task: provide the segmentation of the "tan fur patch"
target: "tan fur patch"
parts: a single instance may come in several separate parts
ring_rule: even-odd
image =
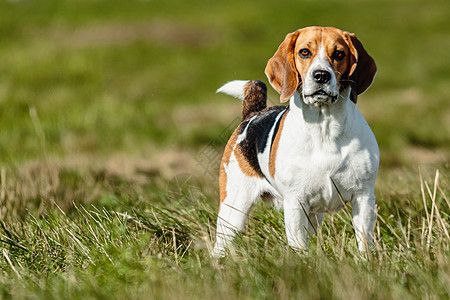
[[[273,142],[269,159],[269,171],[272,178],[274,177],[276,168],[275,164],[277,152],[279,145],[281,134],[283,129],[284,123],[286,116],[288,113],[288,111],[283,114],[283,115],[280,121],[278,130],[275,137]]]
[[[310,27],[300,30],[299,38],[297,39],[294,50],[294,54],[298,54],[301,49],[307,49],[311,52],[311,57],[303,60],[299,55],[295,55],[296,59],[296,64],[297,70],[302,80],[306,77],[306,73],[314,59],[319,53],[319,47],[323,47],[331,66],[335,72],[336,80],[340,82],[342,76],[347,75],[350,67],[350,63],[351,55],[349,45],[345,38],[344,33],[342,30],[330,27]],[[345,59],[339,61],[332,59],[333,53],[336,49],[345,52]]]
[[[227,195],[226,187],[227,185],[227,174],[225,170],[225,165],[228,165],[234,146],[235,146],[238,134],[238,129],[236,129],[228,141],[223,154],[219,170],[219,184],[220,198],[220,202],[224,201]]]
[[[260,170],[255,170],[250,164],[246,158],[243,154],[240,148],[241,147],[236,147],[234,153],[238,162],[238,164],[242,172],[247,176],[254,177],[258,177],[262,178],[264,176],[263,175]]]
[[[272,58],[269,60],[265,71],[270,83],[280,94],[280,98],[281,102],[288,101],[301,84],[305,77],[310,66],[319,52],[322,45],[338,82],[342,80],[347,81],[351,65],[356,62],[352,48],[349,43],[348,33],[336,28],[328,27],[313,27],[315,26],[301,29],[287,35]],[[345,58],[341,60],[337,60],[333,59],[333,53],[337,50],[345,52]],[[299,54],[302,49],[309,50],[309,56],[302,58]]]

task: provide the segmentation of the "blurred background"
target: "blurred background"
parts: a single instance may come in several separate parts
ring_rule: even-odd
[[[19,0],[0,2],[0,154],[3,184],[15,191],[16,199],[42,199],[50,195],[59,202],[96,201],[106,205],[105,194],[110,194],[118,183],[129,182],[132,190],[157,195],[185,181],[197,184],[213,198],[217,195],[217,170],[220,157],[230,132],[240,122],[241,102],[230,97],[214,93],[225,82],[235,79],[259,79],[267,82],[264,72],[265,65],[287,33],[309,25],[333,26],[355,33],[378,64],[378,72],[372,87],[358,99],[358,106],[374,132],[381,150],[381,166],[376,190],[378,196],[394,187],[400,193],[409,187],[409,182],[404,186],[397,184],[405,177],[418,178],[419,170],[438,170],[448,175],[450,153],[450,2],[446,0],[421,1],[417,0],[299,1],[198,1],[154,1]],[[278,94],[269,86],[269,100],[273,105],[278,104]],[[98,182],[107,182],[107,192],[99,192],[95,187]],[[19,207],[29,206],[32,201],[27,201]]]

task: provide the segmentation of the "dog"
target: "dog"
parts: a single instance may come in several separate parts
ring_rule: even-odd
[[[284,223],[289,246],[298,251],[307,249],[309,236],[317,232],[326,212],[334,212],[343,208],[346,202],[350,202],[352,207],[352,218],[359,250],[364,251],[372,246],[375,217],[375,202],[374,187],[379,165],[379,149],[373,133],[356,106],[357,96],[365,91],[372,83],[378,67],[354,34],[331,27],[314,27],[303,28],[288,34],[266,66],[265,73],[271,85],[280,95],[280,102],[290,101],[288,106],[266,107],[266,85],[260,81],[231,81],[216,91],[228,94],[243,100],[242,122],[234,132],[226,145],[219,169],[220,204],[217,222],[216,241],[213,252],[217,256],[224,256],[227,248],[237,232],[243,231],[252,206],[260,197],[271,198],[284,212]]]

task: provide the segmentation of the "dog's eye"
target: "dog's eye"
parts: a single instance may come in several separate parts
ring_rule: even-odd
[[[336,50],[335,50],[332,55],[332,59],[337,60],[335,61],[340,61],[345,57],[345,53],[344,51]]]
[[[304,59],[308,58],[311,56],[311,52],[308,49],[304,48],[306,49],[301,49],[299,52],[299,56]]]

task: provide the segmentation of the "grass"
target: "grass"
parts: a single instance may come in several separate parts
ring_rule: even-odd
[[[434,178],[426,176],[418,182],[404,182],[417,188],[405,195],[390,192],[389,199],[381,199],[378,210],[375,251],[364,254],[358,252],[350,220],[346,211],[326,216],[323,229],[312,241],[307,253],[298,254],[289,249],[284,238],[282,213],[260,203],[253,213],[245,234],[241,235],[226,259],[218,260],[210,258],[209,251],[212,247],[216,207],[197,187],[187,185],[164,196],[164,206],[153,192],[135,193],[126,183],[108,179],[98,184],[111,194],[102,198],[97,205],[74,204],[65,212],[53,203],[39,216],[29,213],[19,220],[7,218],[1,223],[2,265],[1,290],[5,298],[118,298],[136,299],[145,298],[290,298],[297,297],[320,298],[415,298],[419,295],[431,298],[444,298],[448,295],[450,239],[449,234],[449,214],[450,202],[443,190],[450,179],[437,172]],[[67,179],[63,184],[66,194],[80,192],[76,185],[67,184]],[[101,187],[85,183],[82,188],[88,195]],[[74,180],[74,174],[65,174]]]
[[[450,6],[447,0],[422,1],[286,1],[282,3],[265,1],[151,1],[7,1],[0,4],[0,299],[104,298],[111,299],[172,298],[376,298],[448,298],[450,282],[450,168],[449,44],[448,34]],[[287,248],[282,213],[261,203],[253,211],[245,233],[239,237],[226,259],[215,260],[208,255],[214,241],[218,196],[217,185],[218,159],[240,113],[240,102],[213,93],[220,85],[231,79],[265,79],[264,65],[288,31],[313,24],[334,26],[355,32],[377,63],[379,71],[372,87],[359,98],[358,106],[374,131],[380,147],[382,160],[376,190],[378,211],[375,249],[368,253],[358,253],[349,214],[350,209],[326,216],[321,232],[312,238],[308,252],[298,254]],[[279,103],[272,89],[269,93],[271,103]]]

